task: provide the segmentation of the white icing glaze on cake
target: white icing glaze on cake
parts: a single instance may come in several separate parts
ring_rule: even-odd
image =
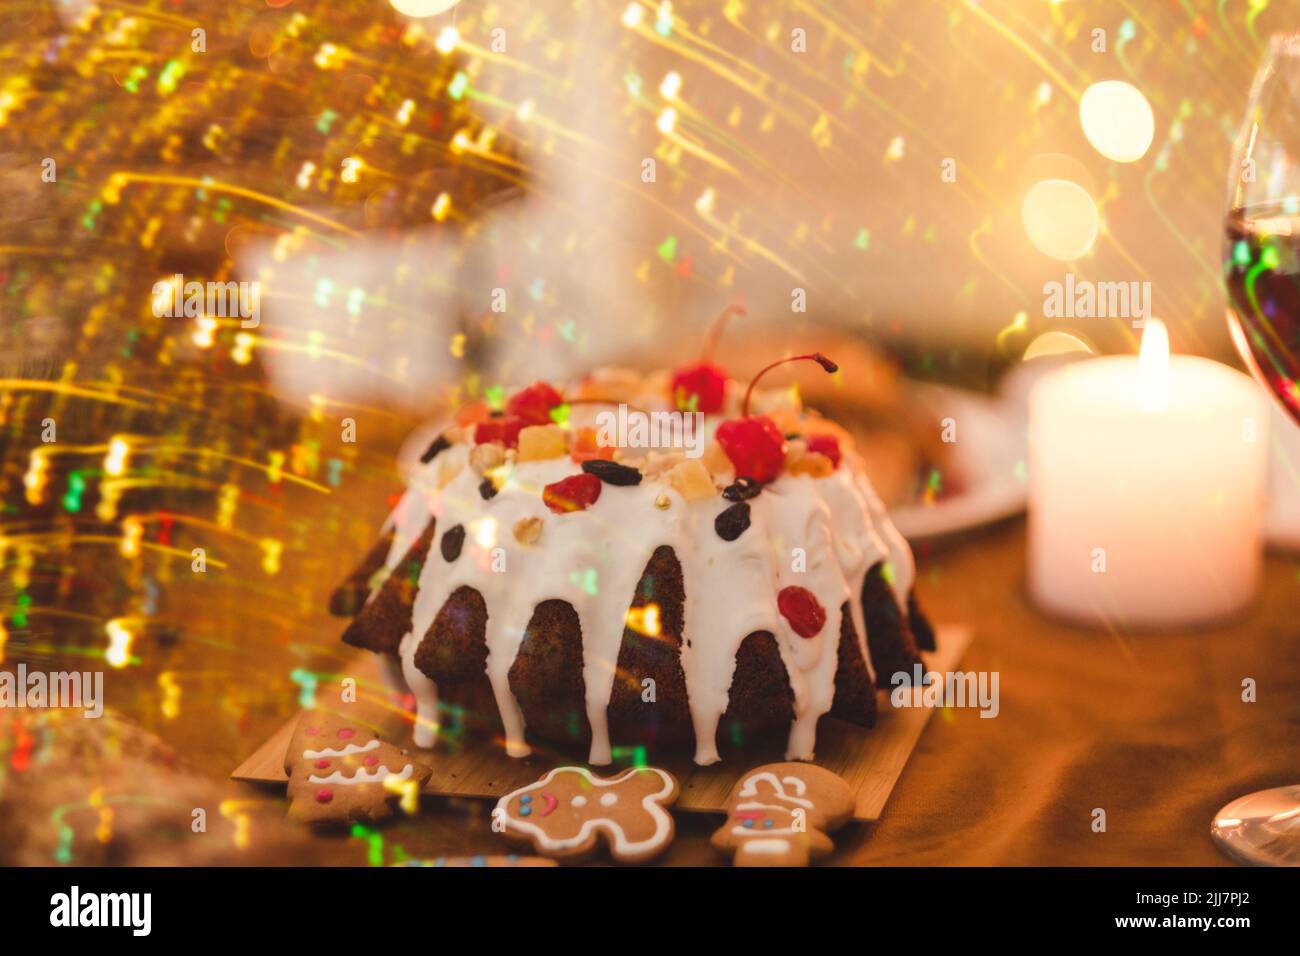
[[[456,562],[444,562],[435,540],[423,569],[412,615],[412,633],[402,640],[399,672],[418,702],[417,746],[432,746],[437,726],[437,687],[412,664],[417,644],[453,592],[467,586],[481,593],[487,609],[487,672],[506,732],[506,750],[515,758],[528,755],[523,718],[507,676],[536,605],[548,600],[568,601],[581,623],[586,712],[591,729],[590,763],[610,763],[607,714],[629,603],[656,547],[670,545],[681,566],[685,595],[681,656],[695,735],[695,763],[718,762],[715,735],[727,703],[740,642],[756,630],[774,634],[794,692],[794,719],[787,746],[788,760],[811,760],[818,719],[832,707],[839,648],[841,607],[848,603],[863,660],[870,667],[861,599],[863,580],[873,563],[891,562],[893,594],[904,613],[915,570],[910,550],[890,522],[852,452],[829,477],[781,475],[750,501],[750,526],[736,541],[724,541],[714,529],[714,519],[731,503],[721,496],[689,503],[667,485],[646,479],[636,486],[602,485],[601,497],[585,510],[556,516],[542,503],[541,488],[579,471],[567,457],[517,464],[496,496],[485,502],[477,491],[483,477],[468,467],[469,445],[453,445],[423,468],[391,516],[396,534],[385,566],[392,569],[434,515],[438,538],[457,523],[465,526],[465,543]],[[776,608],[776,593],[790,584],[809,589],[826,611],[826,624],[811,640],[797,635]],[[542,518],[543,532],[536,545],[520,545],[511,530],[523,518]],[[792,571],[793,548],[805,549],[806,570]],[[494,548],[502,548],[506,572],[493,571]],[[658,496],[669,496],[669,509],[654,507]],[[438,476],[454,472],[450,482],[438,489]]]
[[[478,490],[483,477],[469,466],[470,444],[455,443],[419,469],[388,520],[395,535],[384,567],[391,571],[434,516],[437,534],[420,574],[411,627],[387,673],[391,680],[399,675],[417,700],[416,745],[432,746],[437,729],[435,684],[413,666],[415,650],[451,594],[464,585],[479,591],[486,607],[487,672],[504,726],[506,751],[517,758],[529,754],[523,717],[507,678],[536,606],[552,598],[570,603],[581,624],[586,712],[592,733],[589,762],[601,766],[611,761],[607,712],[629,607],[648,562],[658,546],[671,546],[681,567],[685,592],[681,656],[696,744],[695,761],[703,766],[717,761],[716,732],[727,703],[739,647],[747,635],[762,630],[774,635],[796,699],[785,758],[807,760],[813,757],[817,722],[832,706],[843,605],[848,604],[863,661],[870,670],[861,594],[866,573],[878,562],[888,562],[892,591],[904,618],[915,571],[911,552],[864,476],[860,457],[846,449],[841,465],[826,478],[782,473],[749,502],[751,526],[733,542],[718,537],[713,521],[732,503],[721,496],[688,502],[665,483],[647,478],[636,486],[603,485],[599,499],[583,511],[554,515],[541,500],[542,487],[581,471],[568,457],[508,465],[508,478],[493,498],[484,501]],[[791,584],[811,591],[826,613],[825,625],[812,639],[798,636],[777,609],[777,593]],[[437,547],[442,534],[459,523],[467,532],[459,558],[448,564]],[[523,518],[541,518],[544,530],[533,546],[519,543],[511,530]],[[804,571],[792,570],[794,547],[804,550]],[[670,508],[655,507],[659,496],[668,496]],[[711,417],[706,429],[710,436],[721,417]]]

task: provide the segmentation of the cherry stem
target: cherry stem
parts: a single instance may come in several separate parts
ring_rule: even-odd
[[[727,322],[733,315],[746,316],[748,311],[741,305],[735,304],[728,306],[721,311],[711,324],[707,334],[701,356],[701,362],[706,363],[711,363],[715,349]]]
[[[772,363],[762,369],[751,379],[744,397],[742,408],[742,418],[748,418],[751,395],[757,382],[767,373],[773,369],[782,365],[798,361],[813,361],[820,365],[825,371],[832,374],[838,371],[838,365],[834,362],[819,352],[816,352],[782,359]]]

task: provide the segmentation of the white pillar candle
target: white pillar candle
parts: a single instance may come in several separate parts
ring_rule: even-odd
[[[1169,357],[1167,333],[1159,320],[1147,320],[1140,357],[1112,356],[1075,363],[1047,375],[1030,393],[1028,590],[1044,610],[1075,620],[1112,627],[1176,625],[1220,619],[1243,608],[1256,592],[1260,569],[1269,419],[1264,392],[1247,376],[1211,360],[1189,356]]]

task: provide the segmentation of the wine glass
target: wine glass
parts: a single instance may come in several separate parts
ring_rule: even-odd
[[[1267,387],[1294,421],[1300,423],[1300,33],[1276,36],[1254,79],[1246,115],[1238,135],[1230,168],[1224,248],[1229,328],[1238,351],[1258,381]],[[1300,784],[1261,791],[1236,799],[1220,810],[1210,829],[1214,840],[1230,855],[1243,862],[1262,865],[1300,865]]]

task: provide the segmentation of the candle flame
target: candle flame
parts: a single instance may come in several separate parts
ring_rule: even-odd
[[[1163,322],[1157,319],[1146,319],[1138,357],[1137,392],[1137,403],[1143,410],[1151,412],[1161,411],[1168,406],[1170,386],[1170,353],[1167,329]]]

